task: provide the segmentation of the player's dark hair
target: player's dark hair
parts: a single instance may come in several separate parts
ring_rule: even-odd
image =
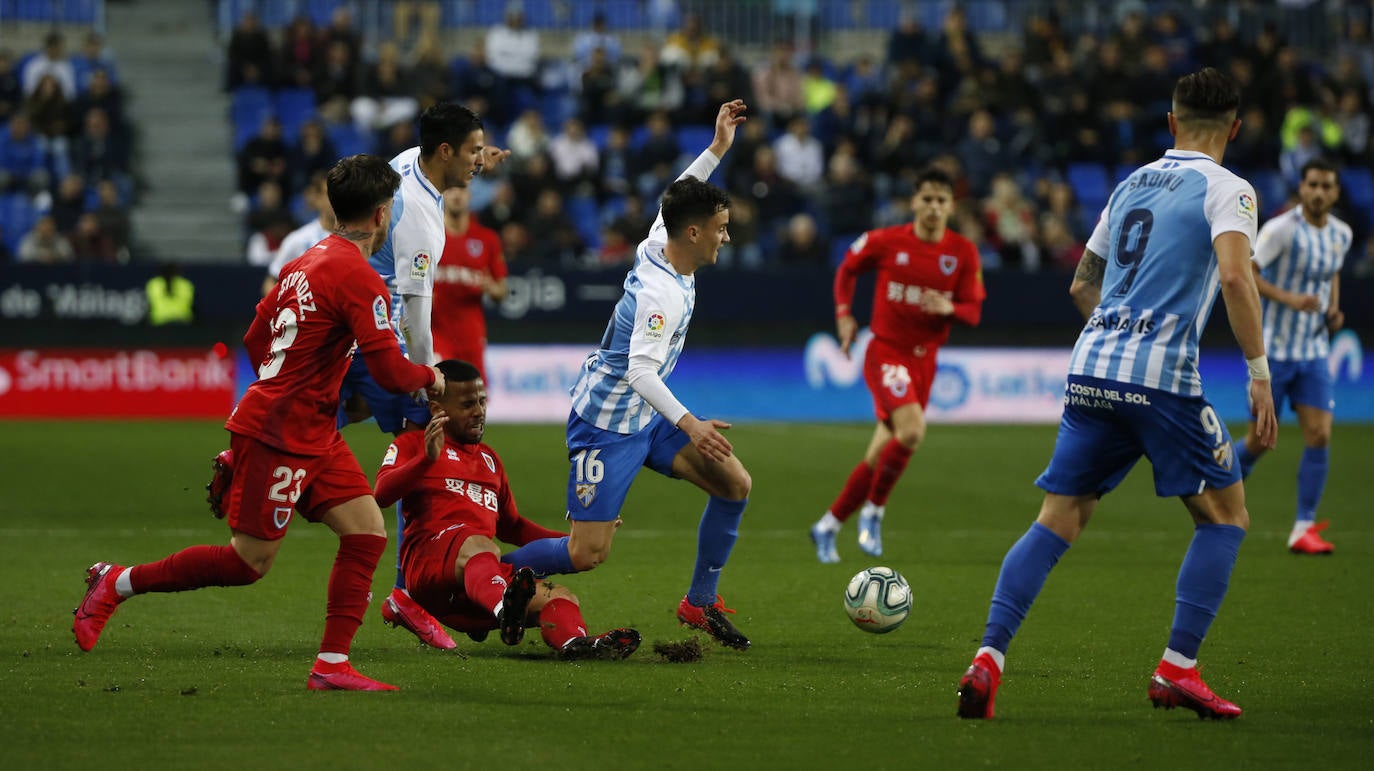
[[[466,361],[454,359],[448,359],[439,362],[435,366],[444,376],[446,383],[467,382],[473,381],[483,378],[476,366]]]
[[[327,195],[336,218],[341,223],[354,223],[368,217],[375,209],[393,197],[400,184],[401,177],[382,157],[366,154],[357,154],[340,160],[329,170],[327,178]]]
[[[1339,174],[1338,166],[1332,161],[1326,158],[1320,157],[1316,157],[1306,162],[1302,167],[1299,179],[1305,180],[1309,171],[1314,170]]]
[[[483,127],[480,118],[471,110],[459,104],[451,102],[442,102],[427,108],[421,115],[419,121],[419,132],[421,157],[430,158],[441,144],[447,143],[456,151],[471,133]]]
[[[729,208],[730,202],[726,192],[713,185],[693,177],[687,176],[672,183],[665,192],[662,199],[661,212],[667,233],[670,238],[680,235],[690,224],[703,222],[720,211]]]
[[[1240,91],[1234,80],[1228,75],[1212,67],[1207,67],[1201,70],[1184,76],[1179,79],[1173,92],[1173,111],[1176,119],[1182,122],[1201,122],[1228,123],[1233,120],[1240,103]]]
[[[925,168],[918,173],[914,180],[913,189],[913,194],[920,189],[921,186],[927,183],[946,187],[953,193],[955,185],[952,177],[947,172],[940,168],[931,166]]]

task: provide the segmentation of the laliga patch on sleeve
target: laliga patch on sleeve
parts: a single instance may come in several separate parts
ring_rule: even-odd
[[[646,339],[650,340],[659,341],[663,339],[665,323],[665,318],[663,314],[659,312],[653,312],[648,317],[646,321],[645,334]]]
[[[374,317],[374,323],[377,329],[381,330],[385,330],[389,328],[389,317],[388,313],[389,307],[388,300],[384,297],[379,295],[375,297],[372,305]]]
[[[422,250],[416,252],[412,257],[410,261],[410,279],[419,281],[424,279],[429,271],[431,263],[431,258],[429,254]]]
[[[1238,215],[1247,219],[1252,220],[1256,220],[1256,203],[1254,197],[1249,193],[1243,192],[1238,195],[1238,206],[1237,211]]]
[[[393,442],[389,447],[384,457],[382,464],[384,466],[394,465],[398,455],[398,448]]]
[[[849,248],[849,252],[857,254],[863,250],[866,245],[868,237],[868,233],[866,232],[862,234],[852,242]]]

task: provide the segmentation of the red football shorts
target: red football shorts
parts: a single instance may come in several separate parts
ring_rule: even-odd
[[[873,399],[876,418],[881,422],[888,422],[893,411],[906,404],[919,404],[924,410],[927,405],[936,369],[936,350],[918,347],[914,350],[897,348],[881,342],[875,338],[867,346],[864,363],[864,378]]]
[[[294,511],[299,511],[309,521],[318,521],[330,508],[358,497],[372,495],[371,487],[354,456],[337,431],[334,443],[321,455],[306,456],[287,453],[244,435],[231,433],[230,446],[234,454],[234,472],[226,497],[227,522],[232,529],[265,540],[277,540],[284,536]]]
[[[407,590],[415,601],[444,625],[461,632],[480,632],[498,629],[496,619],[488,609],[468,599],[463,584],[455,576],[455,562],[464,542],[474,534],[469,526],[455,525],[434,535],[422,536],[418,543],[408,540],[404,543],[403,568]],[[514,577],[514,566],[501,562],[498,575],[509,581]]]

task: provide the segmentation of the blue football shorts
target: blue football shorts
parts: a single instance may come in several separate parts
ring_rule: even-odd
[[[411,394],[395,394],[383,388],[371,377],[362,354],[355,352],[342,384],[340,392],[340,402],[337,424],[341,428],[349,423],[343,407],[352,396],[360,394],[368,406],[379,427],[384,433],[396,434],[402,430],[407,419],[419,426],[426,424],[430,418],[429,406],[425,401],[417,401]]]
[[[1152,463],[1156,495],[1162,497],[1187,496],[1201,493],[1206,488],[1223,489],[1241,480],[1240,468],[1234,461],[1229,432],[1205,397],[1179,395],[1156,389],[1072,374],[1068,379],[1064,409],[1052,458],[1035,484],[1047,492],[1071,496],[1094,494],[1101,496],[1117,486],[1143,454]]]
[[[1282,413],[1286,401],[1295,407],[1302,405],[1330,412],[1335,411],[1334,391],[1328,363],[1324,358],[1292,361],[1270,360],[1271,386],[1277,415]]]
[[[570,520],[609,522],[618,518],[633,481],[641,468],[646,467],[671,478],[673,459],[690,440],[687,434],[671,424],[660,414],[655,414],[646,427],[635,433],[623,434],[598,428],[572,412],[568,420],[566,437],[570,469],[567,491],[567,515]]]

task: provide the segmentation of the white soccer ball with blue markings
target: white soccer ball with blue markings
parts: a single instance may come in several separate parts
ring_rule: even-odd
[[[845,592],[845,610],[854,624],[866,632],[881,634],[896,630],[908,617],[911,607],[911,590],[905,578],[898,571],[882,566],[875,566],[859,572],[850,581]]]

